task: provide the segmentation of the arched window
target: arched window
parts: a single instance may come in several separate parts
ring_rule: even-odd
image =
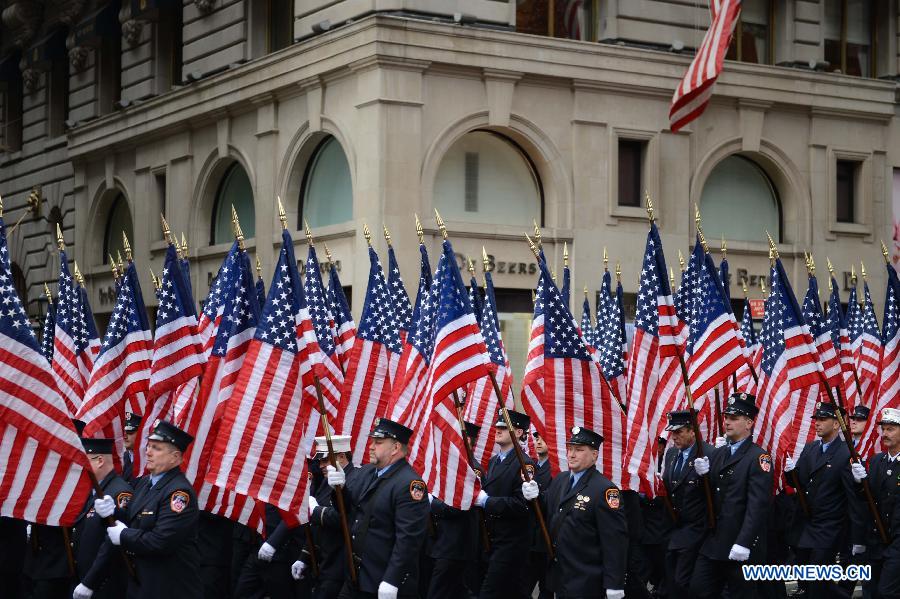
[[[117,252],[124,255],[123,232],[127,235],[130,243],[134,243],[133,227],[132,220],[126,199],[123,194],[119,193],[112,202],[108,212],[104,236],[102,263],[107,265],[109,254],[116,258]]]
[[[767,174],[755,163],[746,157],[734,155],[724,159],[716,165],[705,184],[700,202],[703,230],[708,239],[718,239],[723,237],[727,240],[764,241],[767,230],[776,241],[780,241],[781,212],[777,191]]]
[[[532,224],[533,218],[542,223],[542,196],[540,180],[532,163],[521,149],[506,137],[487,131],[475,131],[465,135],[453,144],[442,160],[434,184],[434,205],[445,219],[461,221],[528,226]]]
[[[302,228],[304,218],[312,228],[345,222],[352,219],[353,209],[352,183],[349,164],[341,145],[334,137],[328,136],[315,150],[307,168],[301,189],[301,207],[298,227]]]
[[[231,206],[235,207],[245,240],[255,237],[255,213],[252,186],[244,168],[235,161],[227,169],[222,179],[217,192],[214,205],[211,236],[211,244],[227,243],[233,240]]]

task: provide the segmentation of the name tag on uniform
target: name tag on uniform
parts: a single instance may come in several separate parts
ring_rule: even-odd
[[[140,515],[143,516],[148,515],[152,515],[155,513],[152,511],[142,511]]]

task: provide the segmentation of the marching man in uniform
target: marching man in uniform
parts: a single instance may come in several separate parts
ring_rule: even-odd
[[[183,454],[194,438],[167,421],[158,421],[148,439],[146,454],[148,475],[141,478],[129,503],[126,517],[127,525],[120,520],[106,530],[112,545],[121,546],[133,559],[136,571],[136,579],[129,582],[129,599],[157,599],[161,597],[201,597],[197,543],[199,510],[194,490],[180,469]],[[114,550],[107,543],[102,550]]]
[[[627,526],[619,489],[595,468],[603,436],[589,429],[576,426],[571,429],[571,436],[567,443],[567,461],[569,470],[555,477],[545,495],[544,500],[549,520],[548,524],[555,554],[547,573],[548,585],[559,599],[601,597],[620,599],[624,597],[624,589],[627,552]],[[521,485],[524,498],[530,501],[539,495],[538,481],[531,480]]]
[[[123,471],[122,478],[127,482],[134,484],[134,480],[135,476],[133,471],[134,463],[133,454],[135,437],[142,421],[142,416],[131,412],[125,412],[124,434],[124,445],[125,449],[123,461]]]
[[[691,596],[701,598],[721,598],[723,588],[728,586],[730,599],[753,598],[755,584],[744,579],[741,565],[745,563],[760,563],[765,547],[762,537],[765,533],[773,486],[772,460],[770,455],[752,441],[751,437],[755,418],[758,413],[754,396],[746,393],[734,393],[723,411],[727,444],[714,450],[711,455],[694,459],[694,470],[701,476],[708,475],[712,488],[717,527],[709,533],[701,546],[691,581]]]
[[[348,579],[339,595],[342,599],[363,598],[394,599],[398,597],[416,597],[418,592],[419,558],[424,544],[429,507],[426,484],[407,461],[408,443],[413,431],[395,422],[381,417],[370,434],[371,443],[369,451],[370,461],[375,467],[358,474],[356,483],[347,487],[344,470],[327,466],[327,481],[332,488],[343,487],[347,506],[352,506],[350,529],[358,575],[358,588],[354,588]]]

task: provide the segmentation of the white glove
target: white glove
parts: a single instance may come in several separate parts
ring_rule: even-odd
[[[625,596],[624,590],[606,590],[606,599],[623,599]]]
[[[714,443],[715,448],[719,448],[724,446],[728,443],[727,442],[726,438],[723,436],[718,436],[715,440],[715,445]]]
[[[427,498],[428,496],[429,506],[433,501],[434,497],[432,493],[428,493]]]
[[[522,493],[525,499],[529,501],[533,500],[539,496],[539,486],[537,482],[533,480],[522,483]]]
[[[379,584],[377,595],[378,599],[396,599],[398,594],[398,587],[390,584],[384,581]]]
[[[864,465],[859,462],[852,462],[851,465],[851,472],[855,481],[855,482],[859,483],[867,477],[867,472]]]
[[[729,559],[735,561],[745,561],[749,558],[750,554],[750,549],[744,547],[737,544],[734,544],[731,549],[729,555]]]
[[[330,487],[344,486],[346,482],[346,475],[341,467],[336,468],[330,465],[326,467],[327,473],[327,481]]]
[[[851,550],[851,555],[856,556],[854,555],[859,555],[865,553],[866,549],[866,545],[861,545],[853,544]]]
[[[696,458],[693,463],[695,471],[697,472],[697,474],[702,476],[706,474],[710,471],[710,465],[709,458],[705,456],[701,458]]]
[[[110,516],[114,513],[116,505],[111,496],[107,495],[101,498],[95,499],[94,504],[95,513],[104,518]]]
[[[489,497],[482,488],[479,493],[475,501],[475,505],[483,508],[486,502]]]
[[[788,456],[785,461],[785,466],[784,471],[785,473],[793,471],[795,469],[796,465],[792,458]]]
[[[291,573],[292,577],[296,580],[300,580],[303,576],[304,569],[306,568],[306,564],[298,559],[292,564],[291,569]]]
[[[125,524],[117,520],[114,526],[107,527],[107,533],[113,545],[119,546],[121,542],[120,538],[122,531],[127,528]]]
[[[30,541],[32,529],[32,525],[31,524],[27,524],[26,529],[26,541]]]
[[[274,547],[267,542],[264,542],[260,548],[258,552],[258,558],[260,561],[271,562],[272,559],[276,551]]]
[[[308,502],[309,510],[309,514],[312,515],[315,509],[315,508],[319,507],[319,505],[315,497],[311,495],[310,494]]]
[[[90,599],[92,596],[94,591],[82,584],[78,584],[74,590],[72,595],[73,599]]]

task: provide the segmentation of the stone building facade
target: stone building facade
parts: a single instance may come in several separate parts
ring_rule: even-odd
[[[45,311],[43,283],[54,285],[59,267],[53,232],[58,222],[86,280],[101,327],[114,302],[107,256],[120,248],[121,230],[128,231],[150,304],[149,265],[158,270],[165,253],[158,213],[189,240],[194,290],[200,300],[229,245],[229,209],[233,203],[268,279],[281,240],[275,197],[282,197],[300,256],[305,255],[302,221],[308,220],[317,239],[329,245],[358,316],[364,295],[368,264],[361,227],[389,227],[411,295],[419,267],[413,213],[421,214],[432,251],[440,247],[432,209],[441,210],[461,259],[491,253],[511,359],[523,358],[535,262],[521,236],[538,220],[548,258],[561,270],[563,245],[570,247],[577,316],[584,286],[594,301],[601,275],[603,246],[621,266],[626,293],[635,293],[646,229],[644,190],[653,198],[670,265],[677,271],[677,250],[687,251],[695,233],[694,204],[699,205],[710,242],[727,238],[734,296],[740,278],[753,285],[769,271],[765,231],[772,233],[799,294],[805,291],[803,251],[811,251],[822,267],[830,256],[842,283],[851,264],[866,263],[876,304],[881,305],[885,278],[879,242],[893,240],[895,173],[900,173],[896,78],[900,70],[898,3],[855,0],[747,0],[725,70],[705,115],[677,134],[668,130],[668,102],[709,22],[706,5],[660,0],[131,0],[6,0],[0,29],[0,187],[8,226],[24,217],[10,239],[17,285],[37,323]],[[28,195],[40,197],[40,210],[26,213]]]

